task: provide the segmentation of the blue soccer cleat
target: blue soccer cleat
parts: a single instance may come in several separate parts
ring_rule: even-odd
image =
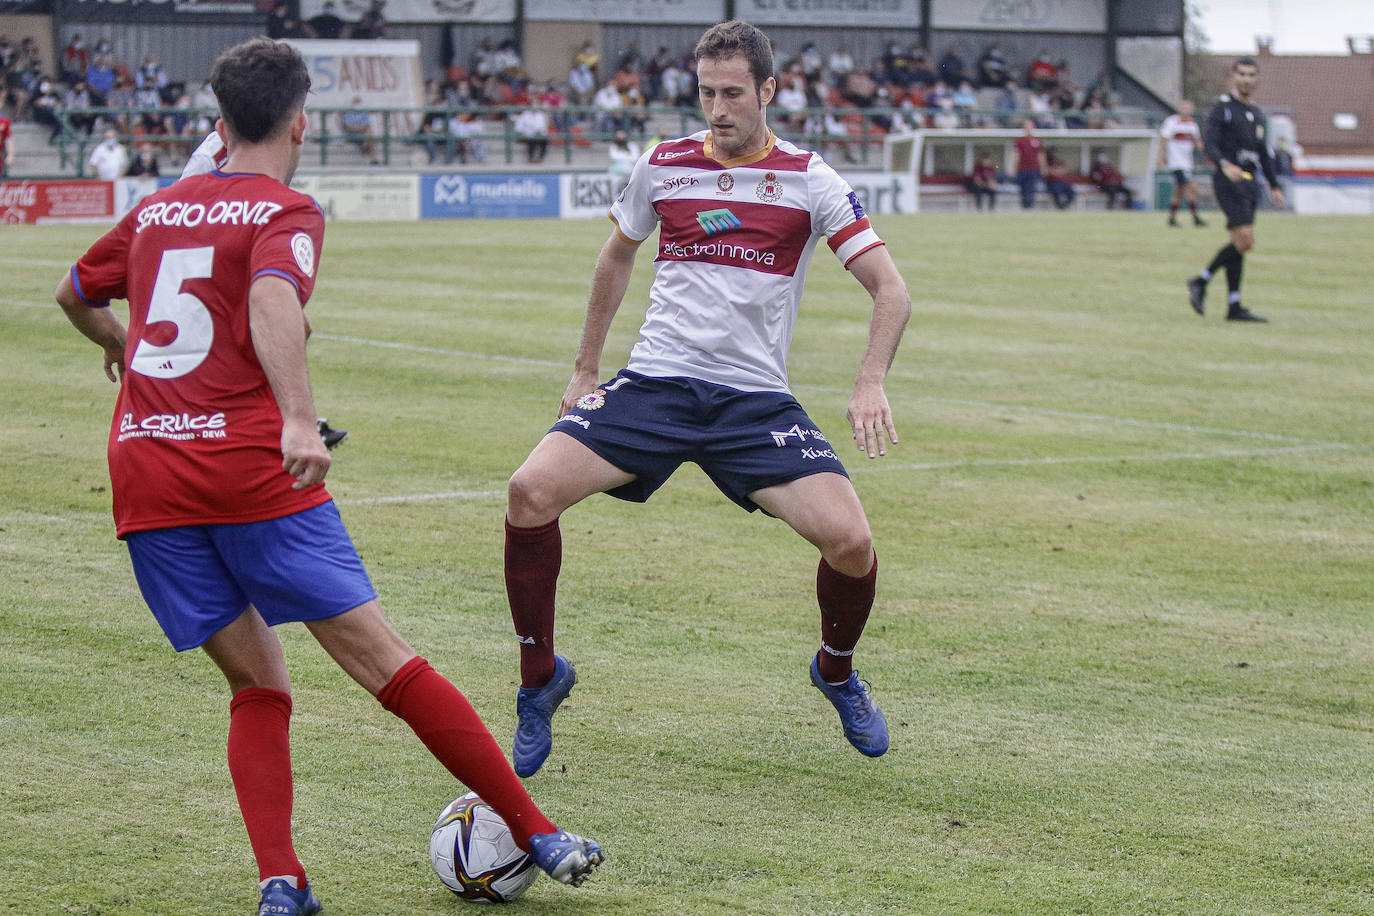
[[[274,878],[267,882],[263,889],[257,912],[258,916],[308,916],[322,912],[322,904],[314,895],[308,882],[302,889],[293,888],[284,878]]]
[[[561,656],[555,655],[555,671],[549,682],[541,688],[519,688],[517,695],[517,725],[512,756],[516,774],[523,778],[531,776],[540,769],[552,749],[551,719],[559,706],[568,696],[577,680],[575,668],[569,661]]]
[[[810,668],[811,681],[830,701],[839,714],[846,739],[865,756],[875,757],[883,755],[889,748],[889,739],[886,721],[881,710],[873,700],[867,683],[859,680],[857,673],[851,671],[848,681],[838,685],[829,684],[819,675],[818,656],[813,658]]]
[[[591,874],[593,869],[604,861],[604,856],[600,847],[595,841],[564,831],[553,833],[534,834],[530,839],[530,855],[541,869],[555,879],[563,883],[578,887]]]

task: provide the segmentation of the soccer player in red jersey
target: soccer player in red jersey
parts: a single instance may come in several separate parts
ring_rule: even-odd
[[[886,719],[850,663],[874,601],[878,563],[866,514],[834,448],[789,392],[785,364],[809,261],[821,237],[874,300],[869,336],[847,412],[858,447],[874,459],[898,438],[883,384],[911,310],[906,285],[851,187],[816,154],[773,136],[764,113],[776,90],[768,36],[738,19],[708,29],[697,44],[699,98],[710,129],[659,144],[640,156],[610,215],[616,224],[596,263],[582,339],[555,424],[512,477],[509,486],[505,566],[508,596],[522,655],[513,763],[521,776],[537,772],[552,748],[551,717],[577,679],[572,663],[553,652],[556,583],[562,558],[559,518],[564,510],[598,492],[642,503],[686,460],[699,464],[726,496],[748,511],[761,509],[785,522],[820,551],[815,587],[821,620],[820,648],[811,661],[810,680],[838,710],[847,740],[864,755],[881,756],[889,746]],[[627,367],[612,382],[596,383],[606,334],[625,294],[639,245],[657,230],[659,235],[649,307]]]
[[[9,118],[0,115],[0,177],[6,176],[13,161],[12,124]]]
[[[314,287],[324,231],[324,218],[313,200],[287,187],[300,159],[307,123],[303,104],[311,82],[301,54],[286,44],[259,38],[227,50],[214,64],[211,80],[222,111],[219,127],[232,153],[223,169],[183,180],[145,198],[78,261],[57,287],[56,298],[75,327],[103,349],[106,375],[121,385],[108,446],[117,536],[126,540],[142,594],[176,650],[203,647],[231,687],[228,766],[259,870],[261,914],[311,914],[321,909],[293,847],[289,676],[274,625],[300,620],[351,677],[412,728],[445,767],[503,815],[519,845],[547,872],[565,883],[579,884],[603,856],[594,842],[561,831],[536,808],[478,715],[459,691],[418,656],[389,623],[323,482],[332,461],[318,433],[306,366],[304,307]],[[128,328],[106,307],[114,297],[129,300]]]

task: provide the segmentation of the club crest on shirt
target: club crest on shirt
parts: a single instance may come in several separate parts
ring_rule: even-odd
[[[722,172],[717,179],[717,184],[718,190],[722,193],[729,193],[732,189],[735,183],[733,176],[728,172]]]
[[[783,194],[783,189],[776,173],[769,171],[756,187],[756,196],[762,201],[771,203],[780,199]]]
[[[313,275],[315,258],[313,243],[309,235],[303,232],[298,232],[292,236],[290,243],[293,256],[299,268],[308,276]]]
[[[576,403],[576,408],[580,410],[589,411],[596,410],[604,406],[605,400],[605,391],[599,388],[581,397]]]

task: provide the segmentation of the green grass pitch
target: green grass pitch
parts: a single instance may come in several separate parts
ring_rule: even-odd
[[[893,750],[875,761],[853,752],[805,671],[818,639],[813,550],[778,522],[738,511],[689,465],[645,507],[595,497],[565,514],[558,647],[578,663],[582,681],[557,718],[554,755],[528,788],[557,822],[600,839],[610,859],[582,890],[540,881],[512,911],[527,914],[1374,913],[1374,357],[1370,219],[1262,216],[1246,272],[1246,303],[1272,324],[1227,326],[1220,279],[1204,320],[1188,310],[1183,283],[1225,240],[1221,228],[1165,230],[1161,214],[1000,213],[876,218],[911,289],[915,312],[887,385],[902,443],[874,462],[854,450],[842,414],[867,334],[868,297],[819,247],[789,364],[796,394],[845,456],[875,531],[881,562],[878,602],[856,660],[890,719]],[[50,295],[62,273],[101,230],[72,226],[0,228],[0,716],[0,913],[33,914],[246,914],[255,903],[255,870],[224,763],[228,690],[202,653],[174,654],[141,603],[124,548],[113,538],[104,448],[115,390],[102,376],[99,351],[70,329]],[[500,572],[505,481],[551,422],[572,365],[594,258],[610,227],[603,221],[330,225],[312,315],[311,370],[319,411],[350,433],[328,481],[397,628],[470,697],[506,749],[513,733],[517,658]],[[294,677],[297,846],[329,914],[456,914],[470,911],[437,883],[427,862],[427,832],[440,807],[462,792],[405,728],[344,676],[298,626],[283,629]],[[645,251],[606,350],[605,374],[622,366],[642,314],[651,268]]]

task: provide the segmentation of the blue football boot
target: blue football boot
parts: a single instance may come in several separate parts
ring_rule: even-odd
[[[605,860],[600,846],[595,841],[564,831],[554,833],[534,834],[530,839],[530,855],[541,869],[555,879],[563,883],[578,886],[590,875],[593,869]]]
[[[257,912],[258,916],[309,916],[322,912],[322,904],[314,895],[308,882],[302,889],[293,888],[284,878],[273,878],[263,888]]]
[[[519,688],[517,695],[517,715],[518,721],[513,750],[513,763],[516,774],[523,778],[531,776],[539,770],[552,749],[551,719],[559,706],[568,696],[577,680],[575,668],[569,661],[561,656],[555,655],[555,671],[549,682],[541,688]]]
[[[859,680],[857,673],[851,671],[849,678],[843,684],[835,685],[829,684],[819,675],[818,656],[813,658],[810,668],[811,681],[830,701],[839,714],[845,736],[852,745],[863,754],[872,757],[881,756],[889,749],[889,739],[887,726],[883,713],[873,700],[867,683]]]

